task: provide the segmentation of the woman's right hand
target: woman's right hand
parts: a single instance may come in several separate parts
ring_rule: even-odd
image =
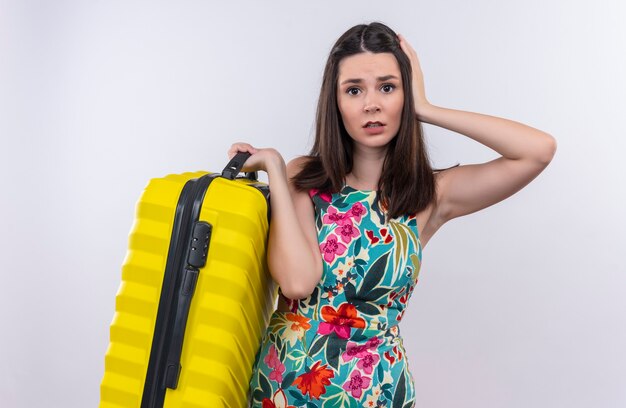
[[[247,143],[239,142],[232,145],[228,151],[228,156],[232,159],[237,152],[247,152],[251,154],[244,164],[243,171],[248,172],[262,170],[267,172],[271,192],[270,197],[271,217],[267,248],[267,263],[273,279],[280,287],[283,294],[290,299],[301,299],[310,295],[320,281],[323,268],[316,231],[313,203],[307,191],[298,191],[288,180],[299,172],[308,159],[302,157],[291,160],[288,167],[281,156],[274,148],[256,148]]]
[[[270,169],[278,167],[284,168],[285,164],[283,158],[278,151],[272,148],[260,148],[258,149],[247,143],[239,142],[231,145],[228,154],[229,159],[233,158],[237,152],[249,152],[251,155],[246,161],[241,171],[243,172],[264,171],[269,173]]]

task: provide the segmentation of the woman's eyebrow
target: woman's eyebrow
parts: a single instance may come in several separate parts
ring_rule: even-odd
[[[383,76],[376,78],[381,82],[388,81],[390,79],[394,79],[398,80],[399,78],[394,75],[385,75],[387,76]]]
[[[362,82],[364,80],[357,78],[352,78],[342,81],[340,85],[345,85],[343,84],[351,83],[358,84]],[[395,79],[398,80],[398,77],[394,75],[384,75],[386,76],[381,76],[376,79],[380,82],[382,82],[387,81],[391,79]]]

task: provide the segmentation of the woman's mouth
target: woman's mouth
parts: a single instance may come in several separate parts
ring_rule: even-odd
[[[380,122],[376,121],[377,122],[367,122],[365,126],[363,127],[368,128],[372,128],[381,127],[385,125]]]
[[[384,132],[385,126],[383,123],[377,121],[375,122],[367,122],[363,127],[366,133],[370,135],[375,135],[380,134]]]

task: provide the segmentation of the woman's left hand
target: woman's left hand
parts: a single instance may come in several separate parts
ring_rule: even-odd
[[[402,35],[398,34],[398,38],[402,49],[408,57],[410,61],[412,70],[412,89],[416,113],[420,118],[421,114],[431,106],[426,97],[423,74],[420,65],[417,53]]]

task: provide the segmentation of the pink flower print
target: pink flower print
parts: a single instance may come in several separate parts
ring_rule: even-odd
[[[356,202],[358,203],[353,204],[352,208],[349,210],[347,214],[358,222],[360,222],[362,217],[366,212],[366,209],[361,202]]]
[[[276,368],[276,366],[281,363],[280,362],[276,348],[274,345],[272,345],[267,355],[265,356],[264,361],[268,366],[270,368]]]
[[[369,377],[362,376],[358,370],[356,370],[351,373],[350,378],[343,386],[343,389],[350,392],[354,398],[360,398],[363,390],[368,388],[370,386],[371,380]]]
[[[330,264],[334,261],[336,255],[341,255],[346,251],[347,247],[338,241],[337,237],[332,234],[327,237],[326,242],[322,243],[320,246],[321,251],[324,256],[324,260]]]
[[[373,370],[373,366],[374,368],[380,359],[380,356],[373,354],[367,353],[364,357],[359,360],[357,364],[357,367],[361,369],[367,374],[371,374]]]
[[[335,229],[335,233],[340,235],[343,242],[347,244],[351,242],[352,238],[356,238],[360,235],[359,230],[353,226],[351,222],[343,224]]]
[[[366,347],[371,350],[375,350],[382,342],[378,337],[373,337],[366,341]]]
[[[285,365],[279,362],[270,373],[269,375],[269,379],[275,381],[280,384],[281,382],[282,384],[282,374],[284,373],[285,369]]]
[[[327,213],[323,218],[323,224],[331,224],[335,223],[338,225],[343,225],[347,222],[351,222],[349,218],[345,213],[339,213],[337,209],[333,206],[329,206]]]
[[[331,203],[332,201],[332,196],[330,193],[326,192],[322,192],[321,194],[320,192],[320,198],[326,202]]]
[[[274,369],[270,373],[269,379],[280,383],[282,382],[282,374],[285,370],[285,366],[281,363],[275,346],[272,345],[267,355],[265,356],[264,361],[268,366],[268,367]]]
[[[332,196],[330,193],[326,192],[322,192],[321,193],[319,189],[310,189],[308,193],[311,198],[312,198],[319,193],[320,198],[324,201],[330,203],[332,202]]]
[[[344,362],[350,361],[354,358],[361,358],[369,354],[367,351],[367,345],[359,345],[353,342],[348,342],[346,350],[342,355],[342,358]]]

